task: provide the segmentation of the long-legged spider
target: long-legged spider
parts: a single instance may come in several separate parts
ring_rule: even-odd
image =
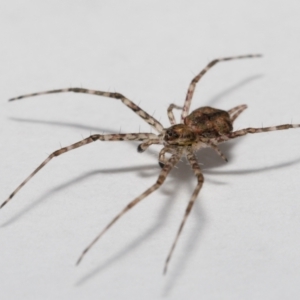
[[[78,265],[83,257],[111,226],[122,216],[134,206],[161,186],[172,169],[175,166],[182,156],[186,157],[192,168],[197,179],[197,184],[188,204],[181,223],[165,262],[164,271],[165,275],[169,262],[185,223],[204,182],[204,178],[199,165],[195,156],[195,152],[200,149],[206,147],[212,147],[222,159],[228,161],[218,147],[218,144],[250,133],[256,133],[288,129],[291,128],[299,128],[300,124],[287,124],[263,128],[249,128],[233,131],[233,121],[248,107],[245,105],[239,105],[227,111],[220,110],[210,107],[200,107],[189,114],[191,102],[196,85],[205,73],[212,67],[219,62],[238,59],[262,57],[256,53],[255,55],[247,55],[221,58],[211,61],[191,82],[189,86],[183,108],[172,103],[168,108],[168,115],[171,125],[169,128],[164,128],[162,124],[120,93],[115,93],[92,90],[81,88],[70,88],[54,90],[29,94],[10,99],[10,101],[18,100],[24,98],[47,94],[67,92],[85,93],[112,98],[120,100],[129,108],[143,119],[158,132],[158,134],[148,133],[104,134],[105,135],[95,134],[78,142],[71,145],[55,151],[45,159],[13,192],[2,204],[0,208],[7,204],[22,187],[40,170],[53,158],[67,152],[98,140],[103,141],[139,141],[143,142],[138,146],[138,152],[144,152],[147,148],[153,144],[160,144],[164,146],[159,154],[159,163],[162,169],[156,182],[143,193],[128,204],[95,238],[85,249],[80,256],[77,262]],[[173,109],[178,109],[182,110],[181,117],[181,122],[177,124],[173,113]],[[170,154],[169,159],[165,155],[166,153]]]

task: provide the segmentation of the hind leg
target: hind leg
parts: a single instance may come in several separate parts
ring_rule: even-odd
[[[237,106],[229,110],[228,112],[230,116],[231,122],[233,123],[238,116],[247,108],[247,105],[241,105]]]

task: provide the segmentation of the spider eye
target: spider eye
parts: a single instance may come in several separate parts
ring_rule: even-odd
[[[167,134],[167,138],[172,139],[173,138],[177,138],[178,136],[178,135],[175,131],[171,130],[169,130],[168,132],[167,130],[166,136]]]

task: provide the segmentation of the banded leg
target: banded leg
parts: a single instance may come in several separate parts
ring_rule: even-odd
[[[132,201],[117,215],[112,220],[96,237],[85,249],[80,256],[76,264],[78,265],[80,263],[84,256],[93,246],[102,236],[115,222],[134,206],[149,195],[160,187],[163,183],[171,170],[176,164],[179,160],[181,156],[181,152],[180,153],[172,155],[172,156],[161,171],[155,184],[153,185],[149,188],[143,193]]]
[[[13,101],[18,100],[29,97],[33,97],[36,96],[49,94],[58,93],[68,92],[83,93],[101,96],[117,99],[121,100],[124,104],[128,107],[143,119],[156,130],[161,133],[163,131],[163,127],[160,122],[155,119],[155,118],[151,116],[130,100],[121,94],[119,93],[104,92],[104,91],[86,89],[84,88],[66,88],[64,89],[60,89],[41,92],[23,95],[21,96],[9,99],[9,101]]]
[[[160,138],[154,138],[156,139],[151,139],[145,142],[140,144],[140,146],[139,144],[137,150],[140,154],[141,153],[147,150],[151,145],[156,144],[161,144],[162,142]]]
[[[165,147],[162,149],[161,150],[159,154],[159,165],[162,169],[163,168],[166,162],[165,154],[168,153],[172,153],[170,149],[166,147]]]
[[[208,143],[209,146],[216,151],[216,152],[224,161],[228,162],[228,159],[226,157],[216,145],[212,143]]]
[[[133,133],[129,134],[109,134],[103,135],[95,134],[78,142],[66,147],[60,149],[55,151],[51,154],[21,183],[5,201],[1,204],[0,209],[9,202],[22,187],[39,171],[47,164],[49,163],[51,159],[69,151],[73,150],[98,140],[103,141],[142,141],[150,139],[157,138],[156,134],[146,133]]]
[[[253,58],[260,57],[262,56],[258,54],[254,54],[252,55],[246,55],[229,57],[221,58],[213,60],[192,80],[188,89],[184,105],[183,110],[181,117],[181,121],[183,122],[184,118],[188,115],[193,95],[196,85],[205,73],[216,64],[223,61],[236,60],[236,59]]]
[[[170,104],[167,110],[169,120],[170,120],[171,125],[175,125],[176,123],[176,122],[173,112],[174,107],[175,109],[179,109],[181,110],[184,108],[182,107],[174,104]]]
[[[186,221],[198,195],[200,190],[201,190],[204,180],[204,178],[196,158],[194,154],[192,152],[188,152],[187,154],[187,158],[192,167],[198,182],[196,187],[192,195],[187,207],[182,221],[176,236],[169,253],[166,260],[164,269],[163,273],[166,274],[168,266],[168,264],[172,256],[172,254],[176,246],[178,240]]]
[[[276,126],[261,128],[247,128],[236,131],[220,137],[215,140],[220,143],[221,142],[228,141],[226,140],[237,138],[245,135],[249,133],[253,134],[256,133],[269,132],[271,131],[284,130],[292,128],[300,128],[300,124],[283,124],[285,125],[280,125]]]
[[[239,105],[241,106],[237,106],[229,110],[228,112],[230,116],[230,117],[232,124],[238,116],[247,108],[247,105]]]

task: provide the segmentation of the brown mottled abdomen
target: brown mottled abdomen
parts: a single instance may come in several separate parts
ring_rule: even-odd
[[[210,107],[202,107],[195,110],[184,119],[184,124],[188,126],[194,132],[198,135],[211,138],[220,136],[229,133],[233,130],[232,123],[229,116],[228,112]]]

